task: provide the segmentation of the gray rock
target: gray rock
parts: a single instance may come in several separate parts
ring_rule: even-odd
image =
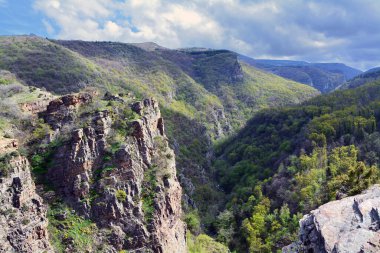
[[[310,212],[310,214],[304,216],[300,221],[300,241],[284,248],[283,252],[289,253],[296,252],[305,252],[322,253],[326,252],[339,253],[369,253],[380,252],[380,219],[379,215],[380,201],[380,185],[375,185],[361,194],[335,201],[330,202],[321,206],[317,209]]]
[[[0,179],[0,252],[18,252],[22,253],[37,252],[53,252],[49,242],[47,228],[48,222],[46,216],[46,207],[42,201],[41,197],[37,195],[34,183],[31,176],[29,163],[25,157],[20,156],[12,158],[9,163],[10,167],[10,172],[8,176]]]

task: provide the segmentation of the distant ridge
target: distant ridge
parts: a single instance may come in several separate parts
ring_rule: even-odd
[[[345,82],[362,73],[361,71],[341,63],[311,63],[304,61],[278,60],[262,59],[254,59],[240,54],[238,59],[255,67],[291,80],[306,84],[317,89],[323,93],[327,93],[334,90],[338,87],[345,83]]]

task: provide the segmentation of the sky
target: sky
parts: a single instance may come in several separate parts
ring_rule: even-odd
[[[364,70],[374,67],[380,66],[380,0],[214,0],[0,0],[0,35],[34,34],[55,39],[72,39],[104,41],[137,42],[154,42],[168,48],[201,47],[227,49],[255,58],[298,60],[313,62],[340,62]]]

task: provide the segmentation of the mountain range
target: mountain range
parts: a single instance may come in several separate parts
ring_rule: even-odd
[[[345,65],[341,63],[311,63],[303,61],[277,60],[255,59],[246,56],[240,55],[239,59],[255,67],[291,80],[312,86],[323,93],[327,93],[333,90],[362,73],[362,71]]]
[[[294,252],[318,249],[331,252],[321,243],[298,240],[299,222],[303,215],[330,201],[358,194],[378,182],[380,99],[378,69],[363,72],[339,63],[311,63],[299,61],[258,60],[227,50],[196,48],[169,49],[153,43],[129,43],[46,39],[35,36],[1,36],[0,41],[0,190],[0,225],[5,228],[0,234],[0,252],[160,252],[272,252],[297,248]],[[317,235],[318,240],[327,242],[330,238],[323,234]],[[366,232],[379,230],[366,225]],[[376,208],[376,203],[369,202],[369,206]]]

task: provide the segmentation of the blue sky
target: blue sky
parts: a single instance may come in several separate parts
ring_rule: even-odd
[[[10,1],[4,0],[0,0],[0,35],[14,35],[35,33],[44,36],[48,35],[46,30],[43,24],[44,14],[32,8],[33,1],[25,0],[14,0]]]
[[[60,39],[100,40],[130,42],[141,42],[152,41],[169,48],[190,47],[196,46],[214,48],[224,48],[239,52],[255,58],[302,60],[314,62],[342,62],[363,70],[380,65],[380,0],[374,0],[224,0],[0,0],[0,34],[7,35],[28,34],[32,33],[45,37]]]

